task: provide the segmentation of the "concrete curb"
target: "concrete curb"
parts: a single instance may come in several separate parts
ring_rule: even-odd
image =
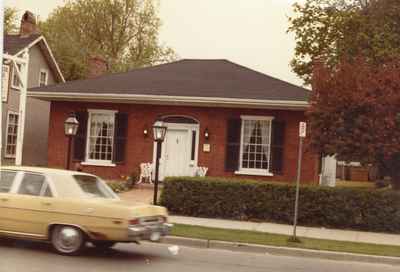
[[[400,265],[400,258],[396,257],[392,257],[369,255],[338,252],[294,248],[284,247],[270,246],[251,244],[230,242],[211,240],[197,239],[173,236],[168,236],[163,239],[163,243],[184,246],[202,248],[220,249],[250,253],[256,253],[288,256],[299,257],[318,258],[341,261],[352,261],[359,262],[378,263],[392,265]]]

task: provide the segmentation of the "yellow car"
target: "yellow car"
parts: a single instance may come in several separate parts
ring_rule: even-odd
[[[99,177],[81,172],[77,172],[55,169],[27,167],[2,166],[0,170],[0,235],[19,238],[50,241],[53,247],[58,253],[66,255],[76,255],[84,248],[87,242],[91,242],[94,246],[104,248],[111,247],[118,242],[138,242],[142,240],[158,241],[164,236],[168,234],[172,225],[167,222],[167,211],[164,207],[141,204],[133,205],[122,201]]]

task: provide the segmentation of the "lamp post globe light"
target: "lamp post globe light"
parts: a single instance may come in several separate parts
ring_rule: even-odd
[[[162,120],[161,118],[157,119],[153,126],[153,134],[154,140],[157,144],[156,149],[156,155],[155,176],[154,187],[153,204],[156,205],[157,203],[158,184],[159,180],[159,162],[161,155],[161,150],[162,142],[164,141],[167,129]]]
[[[67,160],[67,164],[66,169],[70,169],[71,154],[72,140],[74,136],[76,136],[78,130],[79,124],[79,123],[74,113],[70,113],[67,119],[65,120],[64,125],[64,130],[65,134],[68,138],[68,147]]]

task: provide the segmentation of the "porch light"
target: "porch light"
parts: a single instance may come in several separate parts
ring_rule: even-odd
[[[65,120],[64,124],[65,134],[67,136],[75,136],[77,133],[78,128],[79,124],[74,113],[70,113],[69,117]]]
[[[68,145],[67,162],[66,169],[70,169],[71,155],[72,139],[77,133],[79,125],[79,123],[74,113],[70,113],[70,114],[64,123],[64,130],[65,134],[68,138]]]
[[[208,129],[209,128],[205,128],[204,134],[204,138],[207,140],[208,140],[210,135]]]
[[[166,127],[161,119],[158,119],[153,126],[153,133],[154,141],[159,142],[163,142],[164,140],[167,129],[167,127]]]

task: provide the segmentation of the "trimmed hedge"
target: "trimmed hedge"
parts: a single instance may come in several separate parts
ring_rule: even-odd
[[[171,213],[187,216],[273,222],[287,224],[292,224],[293,220],[295,189],[293,185],[244,180],[240,181],[209,177],[203,178],[181,177],[177,178],[166,178],[161,197],[161,204],[167,207]],[[352,188],[332,188],[312,186],[303,186],[300,190],[299,214],[298,221],[299,225],[381,232],[400,233],[400,193],[389,190],[384,191]]]

